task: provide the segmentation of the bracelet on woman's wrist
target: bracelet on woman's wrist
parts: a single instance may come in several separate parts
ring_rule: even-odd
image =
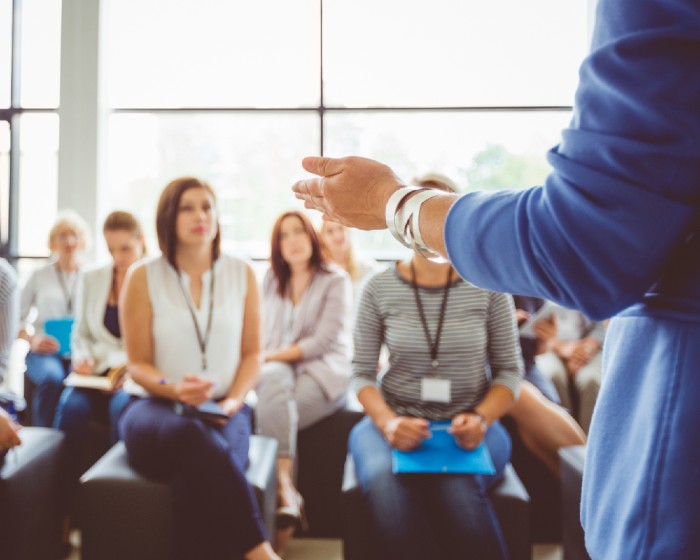
[[[467,411],[467,414],[470,414],[478,417],[479,418],[483,429],[486,430],[488,427],[488,422],[486,419],[484,415],[474,409],[472,409]]]

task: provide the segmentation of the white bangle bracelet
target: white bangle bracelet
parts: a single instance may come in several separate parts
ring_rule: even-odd
[[[420,217],[423,204],[429,200],[429,199],[444,193],[441,191],[432,191],[431,196],[427,197],[418,204],[414,215],[411,220],[412,228],[412,233],[415,240],[416,250],[420,255],[429,260],[436,263],[445,263],[450,262],[437,252],[428,247],[423,238],[420,227]]]
[[[403,200],[410,194],[424,189],[420,187],[410,186],[403,186],[396,190],[391,196],[386,206],[385,213],[385,218],[386,224],[393,237],[405,246],[410,247],[407,243],[405,236],[405,224],[397,225],[397,219],[399,212],[399,208]]]
[[[404,205],[401,210],[402,217],[405,221],[404,226],[411,243],[411,248],[425,258],[435,262],[441,263],[448,262],[441,255],[427,246],[421,233],[420,226],[420,219],[421,209],[424,203],[430,199],[444,193],[434,189],[429,189],[412,196]]]

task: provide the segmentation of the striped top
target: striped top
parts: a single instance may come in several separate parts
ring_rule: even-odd
[[[19,328],[18,318],[19,312],[19,308],[17,280],[15,272],[11,265],[4,259],[0,259],[0,381],[2,381],[8,365],[10,351],[13,342],[17,335]]]
[[[449,291],[446,313],[439,347],[437,375],[451,381],[451,403],[427,402],[421,400],[421,378],[432,373],[430,348],[426,339],[411,284],[400,276],[398,269],[394,266],[369,279],[359,301],[355,329],[355,353],[353,361],[353,386],[358,393],[363,387],[378,385],[388,405],[396,414],[421,417],[431,420],[446,420],[474,407],[483,400],[491,384],[504,385],[517,397],[522,376],[523,368],[511,296],[478,288],[460,279],[454,282]],[[419,287],[419,292],[431,336],[434,340],[439,319],[444,289]],[[377,366],[381,347],[384,342],[389,350],[389,365],[377,376]]]

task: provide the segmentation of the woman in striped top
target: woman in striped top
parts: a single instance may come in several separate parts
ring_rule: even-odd
[[[486,291],[462,281],[448,264],[435,264],[414,253],[414,257],[370,278],[360,299],[355,330],[355,356],[353,362],[353,381],[357,394],[369,417],[360,422],[351,433],[350,447],[361,486],[368,499],[371,515],[385,558],[425,558],[452,557],[455,550],[469,551],[471,558],[505,558],[504,540],[486,491],[499,479],[510,457],[510,439],[498,419],[509,410],[519,392],[522,370],[512,299],[507,295]],[[451,420],[451,432],[460,446],[471,450],[485,440],[496,468],[495,476],[453,475],[396,475],[392,473],[391,448],[407,451],[415,448],[430,435],[429,420]],[[377,382],[377,363],[382,343],[389,347],[389,363]]]

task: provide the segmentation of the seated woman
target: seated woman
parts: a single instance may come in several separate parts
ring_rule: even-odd
[[[16,273],[9,263],[4,259],[0,257],[0,384],[2,384],[7,370],[11,346],[18,329],[18,293]],[[20,428],[13,417],[0,405],[0,465],[7,450],[22,443],[18,433]]]
[[[62,383],[70,368],[71,361],[69,356],[59,354],[59,341],[43,331],[47,319],[73,319],[75,310],[78,281],[83,265],[79,254],[86,249],[88,234],[87,224],[73,211],[62,211],[49,232],[49,247],[53,256],[49,263],[33,272],[21,292],[20,315],[24,325],[18,336],[30,342],[30,350],[26,357],[27,375],[36,386],[32,398],[32,422],[34,426],[52,427],[57,405],[64,387]]]
[[[135,217],[128,212],[116,211],[108,215],[103,226],[103,234],[113,261],[105,266],[87,271],[83,275],[78,292],[78,302],[75,325],[72,334],[72,355],[73,371],[84,376],[103,375],[111,368],[127,365],[118,317],[118,307],[119,297],[128,268],[145,254],[145,241],[141,227]],[[94,416],[110,426],[111,443],[116,443],[118,436],[117,420],[129,397],[121,388],[121,382],[111,392],[67,386],[61,394],[53,426],[65,432],[66,486],[77,484],[87,440],[89,420]]]
[[[534,352],[540,352],[539,348],[526,348],[521,338],[521,347],[525,360],[525,375],[518,398],[508,415],[514,420],[518,436],[527,447],[555,476],[559,476],[559,449],[563,447],[584,444],[586,440],[584,432],[571,415],[557,403],[555,391],[544,374],[537,376],[534,368]],[[448,177],[434,172],[415,179],[415,184],[427,188],[435,188],[452,192],[458,192],[457,185]],[[527,317],[518,313],[518,309],[530,312],[539,307],[542,302],[535,302],[536,298],[526,298],[516,295],[515,301],[518,324]],[[539,344],[543,335],[538,334],[537,339]]]
[[[538,389],[547,399],[556,404],[561,403],[555,387],[550,378],[545,375],[538,367],[535,358],[540,351],[540,347],[544,341],[536,332],[533,336],[524,336],[521,332],[520,337],[520,343],[525,371],[524,379],[528,381]],[[514,295],[513,297],[516,310],[515,313],[517,323],[519,327],[527,321],[543,306],[544,300],[535,297]]]
[[[578,311],[556,306],[549,320],[539,321],[535,328],[541,341],[541,353],[537,359],[538,365],[546,377],[552,381],[555,386],[563,406],[567,408],[578,421],[587,434],[601,384],[602,350],[606,327],[604,322],[591,321]]]
[[[293,469],[297,432],[330,415],[344,406],[350,374],[349,294],[350,290],[348,276],[340,270],[327,265],[321,253],[319,240],[308,218],[302,212],[290,211],[281,215],[274,224],[271,245],[271,267],[263,281],[263,334],[264,362],[257,388],[258,400],[257,409],[258,431],[279,440],[278,477],[279,502],[278,519],[278,548],[283,550],[294,526],[301,521],[302,501],[294,485]]]
[[[131,377],[144,391],[145,398],[133,398],[122,413],[119,425],[131,465],[147,476],[170,482],[174,492],[174,554],[177,559],[217,558],[279,559],[269,544],[256,500],[245,476],[251,426],[251,410],[243,401],[256,382],[260,366],[259,299],[254,273],[242,260],[220,253],[220,235],[213,188],[196,178],[179,178],[166,186],[160,197],[157,212],[157,233],[162,255],[131,268],[126,281],[120,315]],[[215,425],[178,412],[182,405],[198,406],[213,398],[230,419]],[[127,383],[125,389],[135,392]]]
[[[359,399],[368,415],[351,431],[350,448],[360,485],[367,498],[376,535],[382,549],[382,558],[410,559],[452,558],[456,550],[476,559],[506,558],[505,544],[487,492],[499,480],[510,457],[510,439],[498,420],[511,408],[520,388],[522,369],[511,296],[486,291],[462,281],[449,265],[432,263],[416,253],[412,258],[370,278],[360,299],[355,328],[355,356],[353,360],[353,382]],[[492,476],[463,474],[393,475],[391,448],[407,451],[415,448],[430,435],[429,420],[451,420],[451,432],[459,446],[470,450],[485,441],[497,472]],[[383,342],[389,348],[389,364],[377,382],[377,362]]]

